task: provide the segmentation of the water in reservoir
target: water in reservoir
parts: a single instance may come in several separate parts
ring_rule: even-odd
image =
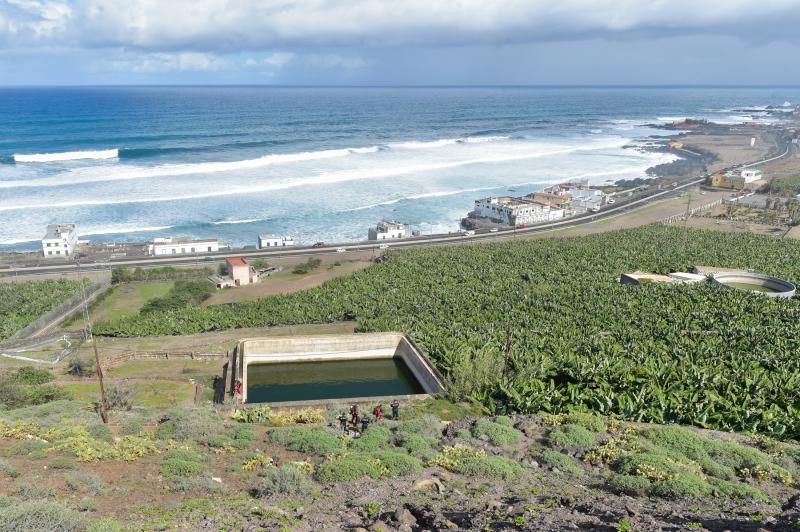
[[[298,401],[416,394],[425,392],[400,357],[377,359],[343,360],[335,361],[252,364],[247,367],[248,380],[247,403]]]
[[[774,293],[779,291],[766,286],[761,284],[741,282],[727,282],[727,280],[724,284],[730,287],[742,290],[746,290],[769,293]]]

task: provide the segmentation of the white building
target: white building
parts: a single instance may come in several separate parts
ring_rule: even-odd
[[[472,216],[476,218],[486,218],[497,223],[516,226],[557,220],[564,217],[564,209],[554,207],[548,204],[525,198],[506,197],[492,197],[476,200]]]
[[[261,249],[277,247],[281,247],[294,246],[295,244],[293,237],[280,235],[260,235],[258,239],[258,248]]]
[[[368,229],[368,240],[387,240],[403,238],[407,237],[407,230],[405,224],[395,221],[383,221],[378,223],[376,227]]]
[[[759,169],[755,169],[750,168],[746,169],[742,169],[740,173],[741,177],[743,177],[746,183],[751,183],[759,180],[763,178],[763,172]]]
[[[72,255],[74,249],[77,244],[77,230],[75,224],[53,224],[47,226],[45,235],[42,239],[42,246],[44,257],[68,257]]]
[[[545,189],[543,193],[570,197],[570,205],[577,211],[596,211],[606,204],[608,197],[603,191],[591,188],[586,183],[565,183],[552,186]]]
[[[193,240],[187,239],[157,238],[148,247],[148,251],[150,255],[158,256],[184,254],[194,254],[215,252],[219,251],[219,242],[215,239]]]

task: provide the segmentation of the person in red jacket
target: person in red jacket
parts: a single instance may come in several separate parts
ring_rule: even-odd
[[[373,413],[375,420],[376,423],[380,421],[382,416],[382,405],[379,404],[374,408]]]

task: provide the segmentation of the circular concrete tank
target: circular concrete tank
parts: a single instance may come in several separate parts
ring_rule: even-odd
[[[723,287],[760,293],[769,297],[780,298],[790,298],[794,296],[796,289],[795,285],[790,282],[774,277],[766,275],[744,272],[723,272],[712,275],[712,282]]]

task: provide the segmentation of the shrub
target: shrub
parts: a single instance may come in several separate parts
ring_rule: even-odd
[[[291,272],[297,275],[303,275],[308,273],[319,268],[322,262],[320,258],[310,257],[305,263],[295,266]]]
[[[107,517],[95,520],[90,523],[87,528],[87,532],[123,532],[125,529],[124,525],[115,519],[110,517]]]
[[[15,372],[15,378],[20,384],[34,385],[38,385],[50,382],[55,378],[49,370],[30,366],[25,366],[17,369]]]
[[[339,437],[325,429],[293,426],[274,428],[269,435],[270,441],[291,450],[306,453],[311,453],[323,455],[328,455],[340,451],[342,447]]]
[[[186,280],[177,280],[166,296],[151,299],[141,308],[140,313],[144,314],[168,310],[178,310],[187,307],[199,304],[209,298],[213,294],[215,289],[211,284],[204,280],[200,281]]]
[[[737,499],[751,499],[761,501],[767,501],[768,497],[759,489],[753,486],[739,482],[730,482],[722,479],[710,478],[708,480],[712,488],[713,495],[718,496],[722,496]]]
[[[111,443],[114,441],[114,436],[111,430],[106,424],[99,423],[87,426],[86,429],[90,436],[94,439]]]
[[[318,466],[315,477],[321,482],[326,483],[334,483],[367,477],[375,479],[382,477],[384,471],[379,461],[361,453],[353,453],[327,460]]]
[[[600,417],[593,414],[581,412],[572,412],[560,414],[542,414],[542,420],[545,425],[558,426],[564,424],[568,424],[579,425],[592,432],[602,432],[606,430],[606,422]]]
[[[69,399],[70,395],[66,390],[54,384],[43,384],[29,387],[27,391],[27,396],[26,405],[37,405],[44,404],[60,400]]]
[[[144,430],[145,426],[143,420],[140,418],[127,418],[120,421],[119,430],[120,434],[124,436],[135,436],[141,434]]]
[[[370,427],[357,438],[350,442],[349,449],[353,451],[375,451],[386,448],[390,445],[390,431],[384,427],[374,425]]]
[[[105,486],[102,480],[98,477],[92,474],[80,471],[73,471],[64,476],[67,486],[76,491],[80,491],[83,486],[93,495],[102,495],[105,489]]]
[[[595,435],[587,429],[580,425],[574,424],[566,424],[551,431],[549,435],[550,443],[555,446],[567,449],[587,449],[593,447],[596,443]]]
[[[419,434],[414,434],[402,433],[396,437],[396,444],[407,451],[411,455],[421,459],[427,462],[433,459],[435,455],[432,447],[439,441],[432,437]]]
[[[669,499],[694,498],[702,498],[711,494],[711,490],[710,485],[699,477],[688,475],[678,477],[653,483],[649,491],[650,495],[656,496]]]
[[[428,414],[421,417],[400,421],[397,425],[395,431],[396,435],[412,434],[416,435],[420,434],[432,437],[438,440],[442,433],[442,422],[438,417]]]
[[[677,459],[655,451],[646,451],[621,457],[615,465],[615,469],[621,473],[646,477],[653,482],[657,482],[676,478],[680,476],[688,476],[701,477],[700,467],[696,463],[682,459]]]
[[[63,457],[55,457],[48,463],[48,467],[52,469],[68,470],[75,469],[76,466],[73,460]]]
[[[792,483],[792,475],[785,469],[772,463],[767,455],[755,448],[747,447],[732,441],[706,440],[706,448],[711,459],[724,466],[731,468],[740,476],[754,478],[758,480],[764,480],[772,478],[786,484]]]
[[[479,419],[474,425],[472,429],[472,434],[477,438],[484,437],[494,445],[499,446],[506,446],[518,443],[520,438],[520,433],[511,426],[486,419]]]
[[[613,492],[635,496],[640,496],[645,494],[651,487],[651,481],[644,477],[635,475],[619,474],[614,474],[609,481],[609,487]]]
[[[11,478],[18,478],[20,475],[19,471],[8,461],[4,459],[0,459],[0,470],[6,475]]]
[[[168,480],[175,482],[187,478],[197,476],[203,473],[205,469],[203,465],[197,462],[178,459],[174,458],[165,459],[160,470],[161,475]]]
[[[386,470],[382,476],[391,477],[403,476],[420,472],[422,469],[422,462],[417,458],[395,450],[390,451],[379,451],[371,453],[371,457],[378,460]]]
[[[49,442],[37,440],[24,440],[13,444],[8,449],[9,455],[26,456],[36,459],[41,459],[46,456],[45,452],[52,446]]]
[[[94,365],[90,362],[86,360],[75,357],[72,357],[69,361],[67,365],[66,373],[75,377],[84,377],[94,374]]]
[[[109,410],[131,410],[136,392],[134,388],[125,385],[120,383],[117,383],[106,391],[106,402]]]
[[[52,490],[46,487],[33,486],[33,485],[26,483],[19,483],[17,486],[17,495],[20,499],[25,500],[46,499],[53,498],[54,494]]]
[[[560,452],[551,449],[547,449],[542,452],[541,457],[542,462],[547,465],[565,473],[576,475],[581,475],[583,471],[573,458]]]
[[[231,417],[234,420],[242,423],[253,424],[265,424],[269,423],[271,416],[270,408],[266,405],[261,405],[261,406],[242,408],[234,412]]]
[[[241,449],[246,448],[255,440],[255,434],[251,425],[240,425],[232,428],[231,434],[234,446]]]
[[[182,447],[178,447],[166,451],[163,456],[164,460],[177,460],[181,461],[204,462],[208,461],[209,457],[192,449]]]
[[[522,475],[523,469],[517,462],[501,456],[488,456],[484,451],[464,445],[457,445],[453,447],[446,446],[436,458],[435,463],[444,468],[454,472],[469,476],[497,479],[512,479]]]
[[[196,442],[204,442],[213,436],[224,433],[223,420],[218,414],[210,410],[201,408],[182,408],[168,411],[166,415],[169,419],[161,423],[156,430],[155,434],[158,439],[165,440],[170,439],[183,442],[189,441]]]
[[[290,465],[285,465],[278,467],[270,466],[264,469],[262,476],[253,492],[255,496],[260,498],[278,495],[300,495],[309,493],[313,489],[313,485],[308,476],[300,471],[297,467]]]
[[[84,529],[85,523],[82,517],[76,512],[69,510],[60,503],[42,500],[35,500],[12,505],[0,509],[0,530],[39,532],[76,532]]]

